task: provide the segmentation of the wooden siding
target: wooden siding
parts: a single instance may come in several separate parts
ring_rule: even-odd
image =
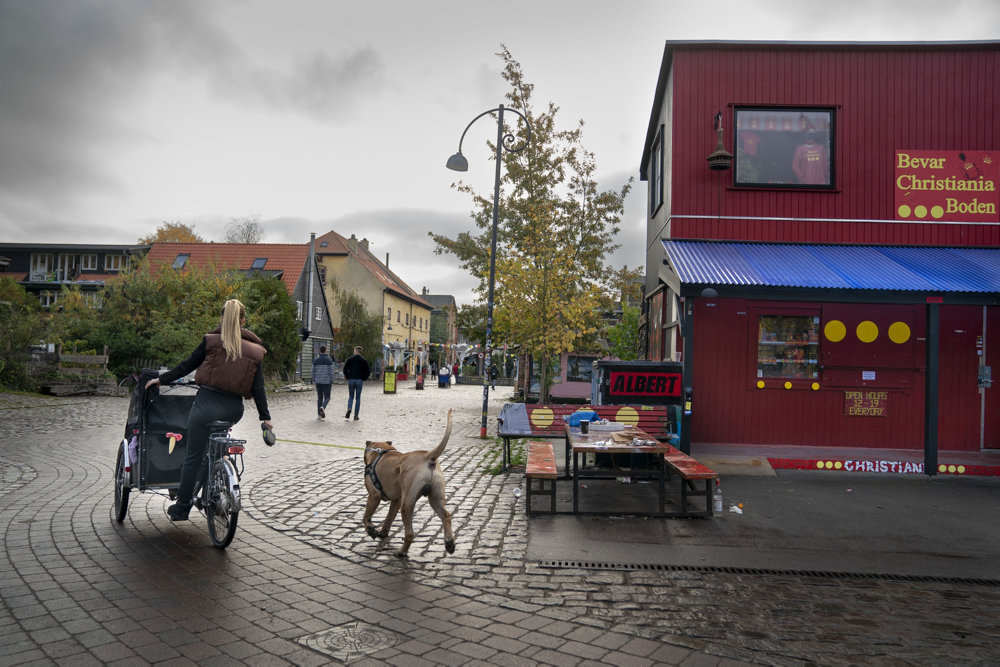
[[[915,449],[923,448],[925,371],[922,357],[917,367],[895,371],[906,374],[905,388],[884,388],[888,393],[888,414],[884,417],[845,416],[845,386],[829,386],[822,374],[818,391],[799,386],[792,389],[768,388],[759,390],[755,385],[756,323],[751,321],[755,302],[738,299],[696,299],[695,305],[693,353],[694,361],[692,431],[697,442]],[[982,332],[982,306],[943,306],[941,312],[939,447],[943,450],[979,451],[980,436],[980,394],[976,383],[978,358],[975,338]],[[1000,358],[1000,309],[990,307],[987,343],[987,359]],[[997,420],[992,414],[1000,398],[997,388],[988,392],[986,448],[1000,446]],[[911,320],[916,341],[924,338],[925,321],[909,306],[869,306],[872,311],[897,308],[900,317]],[[798,305],[823,311],[824,303],[812,302]],[[843,304],[829,304],[831,314],[843,309]],[[898,360],[886,358],[883,363],[889,367]],[[919,344],[919,357],[924,355],[923,344]]]
[[[1000,51],[996,47],[896,46],[861,45],[816,47],[759,45],[728,48],[709,46],[676,46],[673,55],[673,98],[672,148],[665,173],[671,178],[671,215],[723,216],[711,219],[672,218],[671,237],[770,241],[936,245],[1000,245],[998,225],[867,222],[894,219],[894,159],[896,150],[997,150],[1000,146],[996,116],[1000,108]],[[734,150],[733,105],[825,106],[835,108],[835,191],[802,191],[732,188],[732,171],[712,172],[705,160],[716,144],[710,123],[716,111],[723,110],[726,148]],[[753,220],[767,218],[847,219],[851,222]]]

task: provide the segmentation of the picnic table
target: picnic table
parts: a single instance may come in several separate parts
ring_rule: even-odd
[[[628,427],[620,431],[582,433],[579,428],[566,425],[565,432],[567,443],[572,452],[573,514],[579,514],[580,479],[616,479],[615,470],[587,470],[581,463],[581,458],[590,453],[627,454],[653,454],[657,465],[653,469],[643,470],[630,467],[629,476],[632,480],[649,479],[657,481],[658,504],[655,512],[644,513],[650,516],[712,516],[711,481],[718,478],[718,474],[668,443],[664,443],[638,428]],[[666,483],[675,473],[680,481],[680,507],[672,512],[666,512]],[[705,511],[688,509],[689,496],[703,496],[705,500]],[[589,511],[588,514],[620,514],[619,510]],[[700,491],[696,486],[696,481],[704,481],[704,488]]]

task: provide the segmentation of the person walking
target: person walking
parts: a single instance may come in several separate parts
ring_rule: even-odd
[[[499,375],[498,368],[494,362],[490,367],[489,374],[490,372],[490,377],[491,389],[494,390],[496,389],[496,381]]]
[[[361,356],[362,346],[355,346],[353,355],[346,360],[343,367],[343,373],[348,382],[349,397],[345,419],[350,419],[353,405],[354,420],[359,420],[359,415],[363,383],[370,376],[370,367],[367,361]]]
[[[266,352],[261,340],[245,327],[245,307],[239,300],[229,299],[223,306],[220,326],[205,335],[190,357],[172,369],[147,382],[146,389],[175,381],[193,371],[199,388],[187,420],[187,451],[181,469],[175,504],[168,507],[167,513],[172,521],[188,521],[194,487],[198,478],[203,456],[210,436],[209,423],[216,420],[238,423],[244,414],[244,398],[254,398],[262,428],[272,429],[263,379],[262,362]]]
[[[327,347],[324,345],[320,345],[320,355],[315,358],[312,365],[312,375],[313,381],[316,387],[317,397],[318,415],[320,419],[325,418],[325,408],[329,402],[331,394],[331,388],[333,380],[333,361],[327,353]]]

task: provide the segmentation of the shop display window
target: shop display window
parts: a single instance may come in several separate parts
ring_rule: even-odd
[[[835,185],[834,170],[834,114],[833,109],[748,107],[735,109],[735,186],[781,188],[833,189]]]
[[[778,378],[812,380],[819,378],[819,316],[807,315],[760,315],[759,320],[757,346],[757,379]]]

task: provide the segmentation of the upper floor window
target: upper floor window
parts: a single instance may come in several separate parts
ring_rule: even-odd
[[[251,270],[263,270],[269,258],[255,258],[251,266]]]
[[[97,258],[97,254],[83,254],[81,257],[81,270],[86,271],[96,271],[98,267]]]
[[[178,254],[173,263],[172,266],[173,269],[182,269],[186,266],[187,262],[190,257],[190,254]]]
[[[126,258],[124,254],[109,254],[105,256],[105,270],[110,271],[120,271],[125,268]]]
[[[736,133],[735,186],[782,188],[834,189],[835,185],[834,170],[834,109],[771,107],[740,107],[735,109]]]
[[[48,273],[54,270],[54,258],[53,254],[43,253],[34,253],[31,255],[29,280],[39,282],[48,280]]]
[[[663,194],[664,190],[663,179],[663,132],[662,125],[654,140],[650,156],[650,162],[648,170],[649,194],[649,214],[651,218],[654,215],[663,203]]]

